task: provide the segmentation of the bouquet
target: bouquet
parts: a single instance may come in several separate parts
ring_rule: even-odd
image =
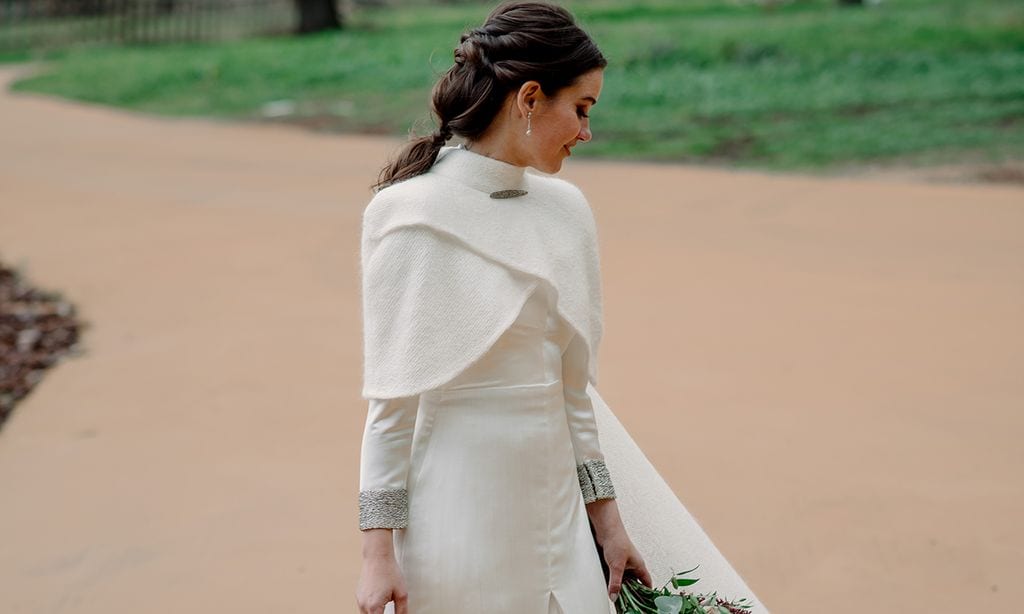
[[[670,591],[669,584],[676,589],[694,584],[699,580],[681,577],[697,569],[693,569],[677,573],[658,590],[648,587],[635,578],[624,578],[615,604],[618,614],[751,614],[751,605],[745,598],[734,601],[727,601],[717,596],[716,592],[701,594],[694,594],[681,590],[677,594]]]

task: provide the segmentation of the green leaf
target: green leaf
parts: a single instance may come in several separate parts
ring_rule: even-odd
[[[677,595],[675,596],[659,596],[654,599],[654,602],[658,609],[658,614],[679,614],[683,605],[683,598]]]
[[[692,579],[688,578],[682,578],[681,576],[695,571],[699,566],[699,565],[691,569],[673,574],[671,582],[675,588],[693,585],[695,583],[699,581],[699,578]]]

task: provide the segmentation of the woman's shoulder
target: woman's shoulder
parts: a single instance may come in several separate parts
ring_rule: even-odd
[[[443,178],[431,173],[424,173],[389,185],[376,191],[364,210],[364,215],[370,214],[406,203],[433,202],[437,196],[443,194],[451,186],[446,186]]]
[[[593,212],[589,202],[581,188],[565,178],[539,173],[530,173],[531,179],[531,188],[545,203],[556,207],[588,226],[593,226],[595,222]]]
[[[539,172],[529,171],[531,182],[535,190],[542,190],[548,194],[554,199],[560,201],[564,201],[579,206],[589,206],[585,197],[581,189],[575,184],[564,178]]]
[[[363,210],[362,219],[364,229],[371,230],[371,234],[385,226],[389,226],[398,220],[410,217],[428,217],[441,214],[440,206],[452,198],[452,188],[444,178],[427,172],[387,186],[378,190]]]
[[[460,206],[472,200],[459,197],[464,190],[467,195],[474,191],[467,186],[439,174],[427,172],[390,185],[377,191],[365,208],[363,214],[363,226],[371,235],[378,236],[389,228],[414,221],[442,221],[465,216],[476,217],[481,213],[476,207]],[[581,189],[575,184],[563,178],[529,170],[527,174],[528,198],[541,206],[532,210],[545,211],[575,225],[581,224],[586,227],[593,227],[594,221],[592,210]]]

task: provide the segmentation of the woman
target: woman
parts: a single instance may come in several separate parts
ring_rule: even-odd
[[[591,139],[588,114],[600,97],[606,59],[564,8],[537,2],[516,2],[496,7],[482,26],[463,35],[452,66],[433,87],[432,107],[440,126],[436,134],[413,141],[382,171],[376,195],[364,211],[362,245],[364,340],[364,397],[370,401],[361,454],[359,507],[364,546],[357,600],[362,613],[463,614],[486,612],[525,614],[602,614],[609,611],[625,575],[652,585],[651,575],[618,510],[618,485],[603,453],[599,422],[609,425],[613,444],[635,484],[627,486],[631,509],[638,510],[640,500],[678,502],[596,395],[596,356],[602,330],[600,280],[596,234],[590,207],[575,185],[525,168],[555,174],[576,145]],[[663,524],[634,524],[653,552],[665,528],[684,518],[694,545],[710,556],[696,523],[683,510],[661,508]],[[465,140],[458,148],[444,145],[454,134]],[[676,571],[689,560],[672,560]]]

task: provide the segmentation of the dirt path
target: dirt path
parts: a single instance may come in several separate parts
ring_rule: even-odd
[[[0,611],[13,613],[352,612],[359,559],[357,520],[358,456],[365,406],[359,395],[361,357],[358,293],[358,225],[370,183],[393,141],[319,136],[291,129],[152,118],[31,96],[1,94],[0,99],[0,258],[23,267],[35,284],[64,291],[90,323],[83,357],[59,365],[14,413],[0,434]],[[678,167],[574,162],[563,172],[588,193],[599,221],[606,300],[606,336],[602,351],[602,394],[753,589],[773,611],[795,614],[863,612],[870,603],[891,612],[1011,611],[1023,600],[1024,548],[1024,445],[1024,189],[773,176]]]

